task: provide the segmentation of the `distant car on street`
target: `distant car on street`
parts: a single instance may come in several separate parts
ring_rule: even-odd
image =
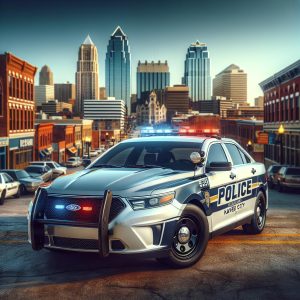
[[[34,192],[42,183],[43,185],[43,180],[38,178],[31,177],[28,172],[24,170],[14,169],[10,169],[8,170],[1,170],[1,172],[3,172],[7,174],[12,177],[15,181],[19,181],[20,183],[20,194],[23,195],[27,192]]]
[[[21,197],[20,196],[20,190],[19,188],[20,184],[19,182],[14,180],[12,177],[5,173],[1,172],[0,175],[0,205],[4,205],[4,201],[7,197],[14,196],[17,198]]]
[[[51,170],[52,168],[53,175],[53,179],[58,177],[62,175],[66,175],[67,171],[67,168],[61,165],[54,161],[34,161],[29,164],[31,165],[35,165],[48,166]]]
[[[53,172],[52,171],[48,166],[30,165],[23,170],[27,171],[30,176],[41,179],[45,182],[51,181],[52,179]]]
[[[82,165],[85,167],[86,167],[92,163],[92,160],[88,158],[84,158],[82,161]]]
[[[295,188],[299,189],[300,187],[300,167],[287,167],[285,166],[280,169],[278,173],[277,188],[279,192],[282,192],[289,188]]]
[[[77,167],[82,165],[82,161],[80,157],[72,157],[68,159],[66,163],[66,166],[69,167]]]
[[[282,165],[272,165],[268,168],[267,173],[267,178],[268,184],[270,188],[274,188],[274,187],[277,183],[277,174],[279,170],[284,166]]]

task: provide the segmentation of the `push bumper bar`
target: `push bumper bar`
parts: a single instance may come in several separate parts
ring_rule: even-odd
[[[103,202],[101,206],[99,214],[98,223],[85,223],[74,221],[66,221],[51,219],[45,219],[45,210],[47,199],[47,191],[41,188],[38,192],[35,200],[32,207],[30,223],[31,237],[31,241],[32,249],[37,251],[42,249],[44,247],[45,231],[45,225],[73,226],[77,227],[81,227],[98,228],[98,248],[100,256],[105,257],[109,255],[109,238],[108,229],[109,217],[112,200],[112,193],[110,190],[106,190],[104,194]]]

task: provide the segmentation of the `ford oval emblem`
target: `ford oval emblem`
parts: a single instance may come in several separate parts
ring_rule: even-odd
[[[68,204],[70,205],[66,206],[66,209],[70,211],[77,211],[81,209],[81,206],[80,206],[76,204]]]

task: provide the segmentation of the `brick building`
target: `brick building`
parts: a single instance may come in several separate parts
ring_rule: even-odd
[[[272,144],[265,145],[265,161],[267,165],[281,162],[289,165],[300,166],[300,99],[299,95],[300,79],[300,60],[287,67],[260,83],[260,86],[264,93],[264,131],[276,134],[278,143]],[[281,135],[278,134],[278,130],[281,124],[284,129],[284,133]]]
[[[34,96],[34,78],[37,68],[27,62],[22,60],[10,53],[0,54],[0,167],[7,168],[25,168],[34,157],[34,115],[35,111]]]
[[[36,124],[35,127],[35,160],[52,160],[53,158],[53,149],[52,145],[53,139],[53,124],[51,123],[46,123],[44,124]]]

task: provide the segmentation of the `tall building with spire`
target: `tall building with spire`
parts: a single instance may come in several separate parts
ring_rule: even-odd
[[[119,25],[111,35],[107,48],[105,67],[106,96],[124,100],[126,104],[128,114],[132,113],[131,112],[130,87],[131,89],[131,57],[129,44],[128,39],[126,35],[123,31]]]
[[[183,82],[185,85],[189,86],[189,95],[193,102],[201,100],[211,100],[211,84],[210,67],[210,63],[209,52],[205,43],[201,43],[197,40],[196,43],[192,43],[187,51],[185,63]]]
[[[98,64],[98,54],[97,49],[89,35],[88,35],[80,47],[78,52],[78,56],[76,78],[76,100],[75,109],[77,113],[82,114],[83,112],[83,101],[86,99],[98,99],[99,91],[99,77],[98,73],[99,69]]]
[[[46,65],[44,65],[39,73],[39,85],[52,85],[52,87],[54,83],[53,80],[53,73],[50,68]]]

